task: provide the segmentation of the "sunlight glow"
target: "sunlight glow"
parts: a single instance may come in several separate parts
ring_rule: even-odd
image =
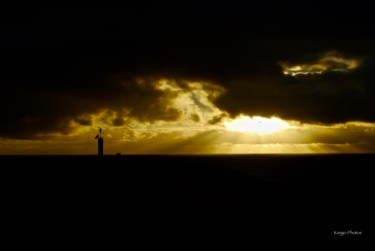
[[[225,126],[227,130],[248,133],[266,134],[278,132],[289,128],[289,124],[286,122],[276,117],[266,118],[258,116],[251,117],[243,115],[241,115],[235,119],[230,121],[224,122],[224,126]]]

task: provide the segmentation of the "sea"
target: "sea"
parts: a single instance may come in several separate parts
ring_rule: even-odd
[[[372,236],[373,194],[374,189],[373,174],[375,155],[371,154],[250,155],[123,155],[91,156],[87,155],[53,156],[0,156],[2,196],[2,213],[10,233],[20,231],[59,242],[63,239],[76,238],[90,242],[89,238],[102,239],[106,236],[113,240],[120,238],[123,244],[133,242],[163,244],[177,240],[181,243],[192,243],[196,240],[218,243],[234,240],[247,244],[260,237],[339,239],[348,238],[360,240]],[[34,242],[40,238],[31,237],[29,241]]]

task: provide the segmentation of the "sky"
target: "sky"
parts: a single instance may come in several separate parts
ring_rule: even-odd
[[[0,154],[96,154],[97,148],[95,137],[100,126],[103,130],[105,154],[206,154],[289,153],[375,153],[375,31],[372,24],[371,5],[358,1],[350,3],[327,1],[302,2],[284,1],[167,1],[151,4],[141,1],[116,8],[116,11],[65,11],[58,8],[47,11],[9,11],[0,16],[0,79],[1,93]]]

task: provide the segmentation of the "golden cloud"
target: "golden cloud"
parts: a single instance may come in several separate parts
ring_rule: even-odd
[[[286,75],[296,76],[301,75],[318,74],[322,74],[329,71],[338,72],[347,72],[351,70],[355,69],[360,66],[361,60],[359,59],[343,57],[343,56],[336,52],[330,52],[324,54],[315,61],[298,64],[292,64],[285,62],[280,63],[283,69],[283,74]]]

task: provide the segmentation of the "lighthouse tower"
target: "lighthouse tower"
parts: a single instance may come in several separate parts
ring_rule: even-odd
[[[103,156],[103,152],[104,142],[102,136],[102,130],[103,129],[99,128],[99,134],[94,138],[98,140],[98,156]]]

